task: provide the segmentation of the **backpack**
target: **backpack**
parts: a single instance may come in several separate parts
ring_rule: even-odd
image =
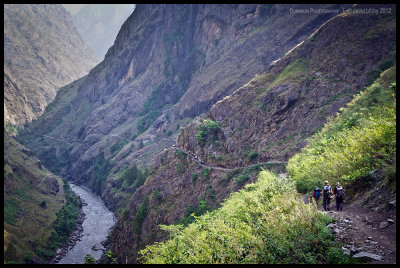
[[[343,187],[339,186],[341,187],[337,187],[336,190],[337,191],[336,196],[338,199],[343,199],[344,197],[344,191]]]
[[[315,188],[314,193],[314,198],[318,199],[320,197],[320,193],[321,189],[317,188]]]
[[[324,197],[330,197],[330,186],[328,185],[324,185],[326,186],[323,186],[324,193]]]

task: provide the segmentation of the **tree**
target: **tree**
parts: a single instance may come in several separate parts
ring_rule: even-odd
[[[118,264],[114,253],[112,251],[108,250],[105,255],[106,263],[107,264]]]
[[[89,254],[87,254],[85,255],[84,264],[96,264],[96,260]]]

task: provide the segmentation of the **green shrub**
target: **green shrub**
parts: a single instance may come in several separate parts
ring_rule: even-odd
[[[193,173],[192,176],[192,184],[195,185],[197,180],[199,176],[197,173]]]
[[[209,175],[211,172],[212,171],[211,168],[204,168],[202,172],[203,176],[203,178],[207,181],[209,181]]]
[[[175,150],[174,156],[178,158],[179,159],[183,160],[187,158],[187,155],[184,151],[180,150]]]
[[[59,248],[65,241],[67,241],[71,233],[75,227],[76,221],[78,218],[78,211],[81,206],[82,208],[82,201],[79,196],[74,193],[70,187],[66,179],[63,179],[64,183],[64,190],[66,194],[66,198],[67,202],[56,214],[57,217],[53,224],[55,229],[51,233],[50,237],[48,240],[46,247],[42,248],[39,247],[39,251],[35,250],[35,254],[45,259],[47,259],[54,256],[55,252],[55,249]]]
[[[84,264],[96,264],[96,260],[89,254],[86,254],[84,260]]]
[[[255,149],[254,151],[250,152],[248,156],[248,158],[250,161],[254,161],[258,156],[258,153]]]
[[[137,188],[144,184],[148,174],[148,170],[140,170],[136,165],[135,163],[131,168],[126,169],[124,172],[121,176],[120,180],[126,183],[126,185],[136,188]]]
[[[7,249],[4,253],[4,257],[5,261],[9,262],[14,261],[16,261],[17,257],[17,250],[13,242],[10,242],[7,247]]]
[[[135,217],[132,223],[133,230],[135,234],[140,234],[141,232],[141,227],[143,222],[147,215],[148,207],[148,197],[145,197],[142,201],[142,203],[135,215]]]
[[[176,224],[181,225],[187,226],[188,225],[194,221],[196,217],[200,216],[207,212],[212,210],[212,209],[204,198],[200,198],[196,207],[191,206],[187,207],[184,215],[183,218],[176,222]]]
[[[233,178],[234,181],[238,184],[242,185],[251,178],[250,177],[248,174],[241,174],[238,176]]]
[[[148,246],[139,252],[141,262],[146,264],[157,263],[187,263],[191,264],[202,263],[241,263],[245,264],[278,263],[310,263],[321,264],[327,262],[325,256],[328,249],[338,247],[326,225],[331,222],[330,218],[317,210],[310,204],[305,204],[295,190],[294,186],[290,183],[284,182],[268,171],[261,171],[258,182],[246,186],[243,190],[232,194],[222,205],[222,207],[211,212],[207,212],[201,216],[195,216],[193,222],[185,227],[181,225],[159,226],[164,230],[170,232],[170,238],[163,242]]]
[[[326,180],[332,183],[339,182],[351,193],[355,193],[360,188],[367,186],[370,181],[370,172],[378,168],[383,168],[395,162],[396,148],[396,103],[392,86],[388,86],[396,68],[391,68],[378,80],[364,91],[357,95],[347,108],[343,108],[338,116],[329,120],[322,129],[311,138],[308,145],[298,154],[292,157],[289,161],[287,168],[290,178],[296,181],[297,189],[304,193],[312,190],[315,186],[320,185]]]
[[[207,141],[207,140],[214,141],[219,137],[217,135],[220,128],[220,127],[219,123],[214,121],[210,119],[205,119],[200,125],[198,129],[198,131],[195,136],[195,138],[198,143],[203,146]]]
[[[185,173],[186,169],[186,165],[184,163],[180,162],[177,164],[177,170],[178,174],[182,174]]]

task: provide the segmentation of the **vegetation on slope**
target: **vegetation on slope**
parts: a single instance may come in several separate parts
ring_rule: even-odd
[[[46,244],[35,247],[34,253],[38,255],[42,260],[48,260],[54,256],[57,249],[61,247],[68,239],[70,235],[75,228],[76,222],[78,218],[78,211],[82,206],[82,202],[79,196],[76,195],[72,190],[66,179],[63,179],[64,183],[63,187],[66,194],[66,198],[67,202],[56,214],[57,218],[53,223],[54,230],[51,231],[51,234]]]
[[[140,252],[142,262],[147,264],[156,263],[322,263],[345,262],[349,261],[341,252],[326,225],[331,221],[329,217],[317,211],[313,206],[302,201],[293,184],[286,181],[267,171],[261,171],[257,183],[246,185],[244,189],[231,195],[220,208],[196,218],[196,221],[185,228],[181,225],[162,226],[162,229],[170,232],[170,239],[164,242],[148,246]]]
[[[396,67],[394,66],[386,71],[370,86],[356,96],[347,108],[342,108],[339,115],[335,118],[331,118],[321,131],[314,135],[310,140],[308,145],[298,154],[291,158],[288,164],[288,171],[290,178],[294,180],[299,191],[306,192],[311,190],[318,185],[322,185],[323,181],[327,180],[331,183],[340,182],[351,194],[359,188],[364,187],[370,183],[371,172],[377,169],[383,169],[385,176],[395,189],[396,136]]]
[[[47,171],[33,153],[18,143],[5,133],[4,138],[4,243],[5,263],[31,263],[35,258],[35,262],[39,262],[48,257],[54,255],[54,250],[68,237],[69,233],[64,234],[65,225],[74,226],[77,213],[76,211],[70,211],[71,201],[74,198],[70,192],[67,182]],[[65,239],[59,238],[63,234]],[[47,249],[52,246],[51,252]]]

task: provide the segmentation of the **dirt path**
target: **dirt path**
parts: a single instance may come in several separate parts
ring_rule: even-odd
[[[368,262],[375,264],[396,264],[396,209],[384,209],[380,210],[367,208],[361,206],[361,199],[355,201],[348,205],[344,204],[343,211],[336,211],[335,205],[335,201],[331,202],[331,211],[325,212],[337,220],[334,224],[328,225],[336,236],[337,240],[344,243],[344,250],[353,256],[358,256],[354,254],[363,252],[376,255],[371,255],[374,259],[368,258]],[[322,202],[320,202],[319,210],[323,211],[322,206]]]
[[[257,163],[252,165],[247,166],[243,166],[231,168],[215,166],[210,166],[208,165],[196,155],[190,152],[185,151],[184,148],[181,148],[182,151],[191,156],[192,156],[193,160],[197,162],[200,165],[205,168],[211,168],[216,170],[225,171],[225,172],[234,170],[238,168],[247,168],[252,167],[257,165],[270,164],[283,164],[283,163],[287,164],[287,162],[283,161],[273,161]],[[171,147],[175,147],[177,146],[173,146]]]

